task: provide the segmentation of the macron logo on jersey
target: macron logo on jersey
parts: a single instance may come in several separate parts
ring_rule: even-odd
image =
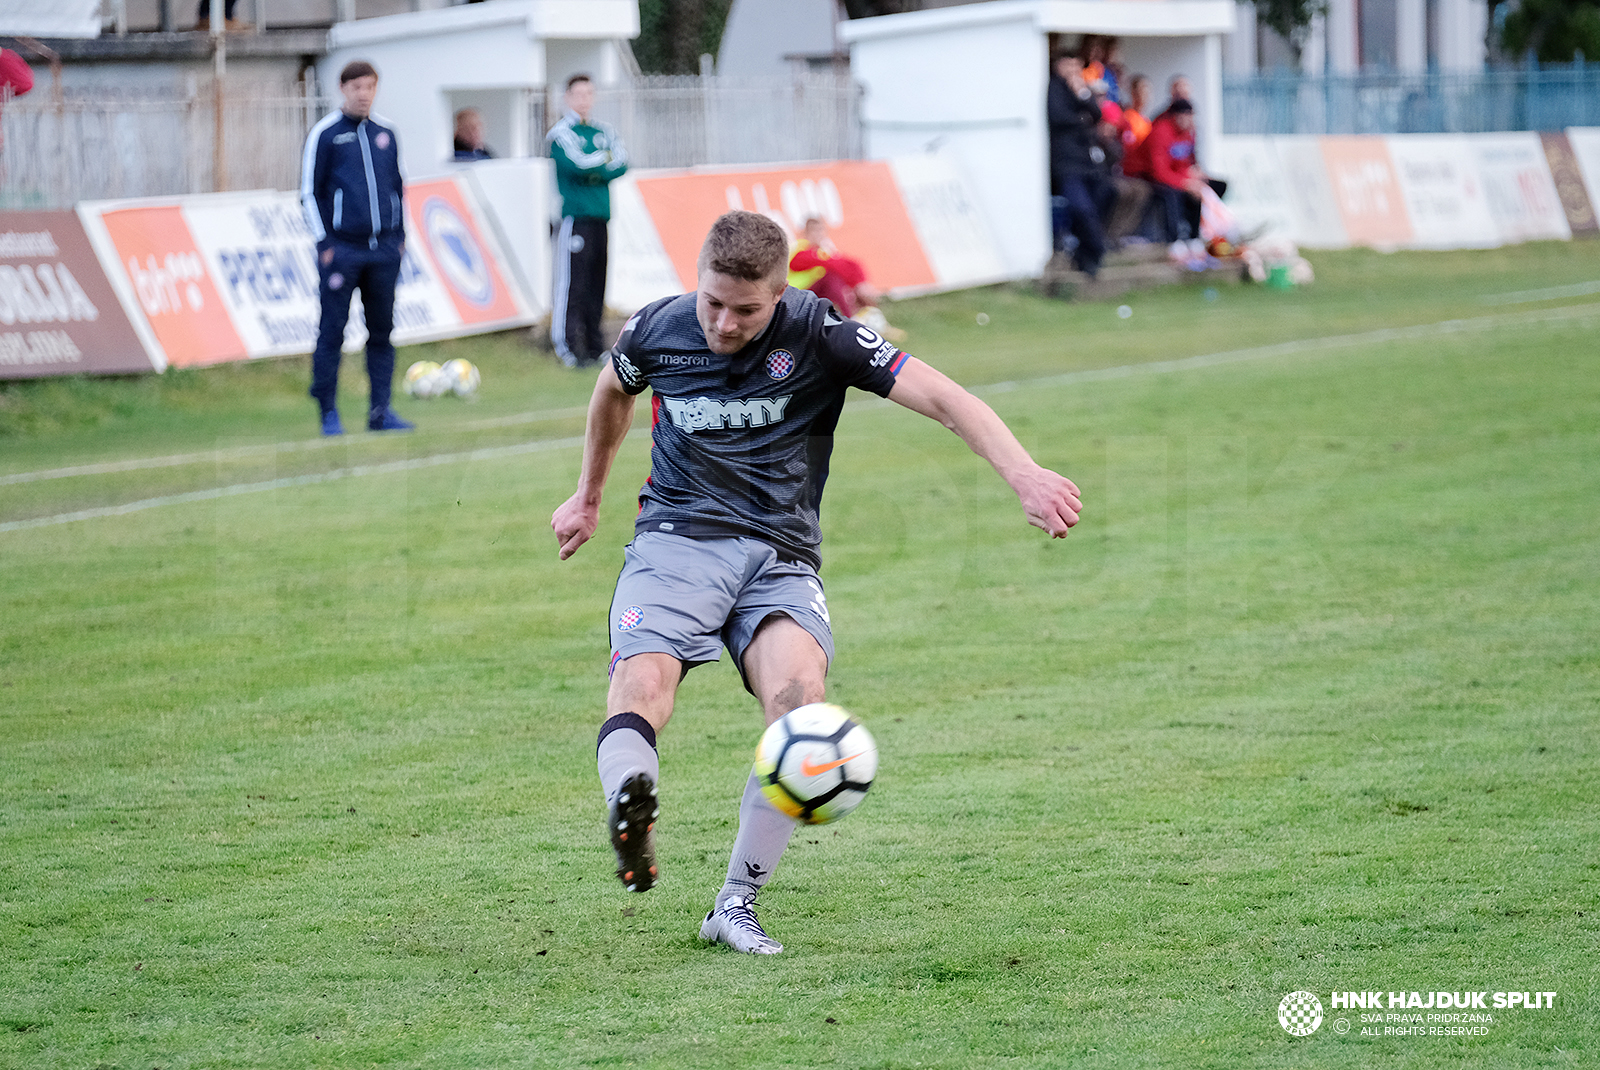
[[[778,398],[756,398],[741,400],[720,401],[703,397],[693,399],[663,398],[662,402],[677,427],[687,432],[746,427],[752,428],[766,426],[780,421],[792,395],[786,395]]]

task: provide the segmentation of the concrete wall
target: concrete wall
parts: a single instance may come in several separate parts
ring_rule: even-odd
[[[1036,272],[1050,257],[1048,142],[1044,105],[1048,73],[1047,37],[1036,28],[1031,12],[1004,21],[965,26],[958,32],[911,33],[856,42],[852,47],[851,74],[867,88],[861,111],[868,156],[879,158],[916,154],[937,146],[952,154],[978,193],[985,216],[1001,248],[1007,270],[1019,276]]]
[[[329,26],[335,21],[337,0],[236,0],[235,18],[253,25],[260,14],[265,16],[268,26],[292,27]],[[355,15],[360,19],[450,7],[450,0],[355,0]],[[161,0],[125,0],[129,32],[148,32],[161,30]],[[195,29],[199,0],[167,0],[172,27],[179,32]]]

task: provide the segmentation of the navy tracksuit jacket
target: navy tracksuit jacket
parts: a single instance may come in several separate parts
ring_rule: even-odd
[[[367,368],[371,385],[371,410],[379,413],[389,405],[395,356],[390,340],[396,284],[400,270],[404,238],[403,182],[395,132],[386,122],[373,117],[358,121],[340,111],[321,119],[308,136],[302,162],[301,200],[306,222],[317,243],[321,301],[321,318],[310,392],[324,412],[334,407],[341,350],[353,290],[360,288],[368,335]]]

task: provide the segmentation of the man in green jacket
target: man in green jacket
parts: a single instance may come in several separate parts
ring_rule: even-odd
[[[566,81],[565,112],[547,135],[563,206],[554,254],[551,338],[558,356],[567,367],[595,366],[607,346],[600,334],[607,270],[607,230],[610,213],[609,183],[627,170],[627,155],[613,127],[591,119],[594,91],[590,76],[578,73]]]

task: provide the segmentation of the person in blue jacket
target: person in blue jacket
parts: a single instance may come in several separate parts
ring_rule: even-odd
[[[368,336],[365,359],[371,388],[367,424],[372,431],[404,431],[414,427],[390,408],[395,351],[391,341],[395,294],[404,252],[403,176],[400,169],[397,139],[393,127],[371,114],[379,77],[372,64],[357,60],[345,65],[339,77],[343,108],[325,117],[310,131],[303,154],[301,196],[306,223],[316,241],[321,307],[320,329],[312,360],[311,396],[319,403],[323,435],[343,434],[336,402],[338,372],[352,293],[360,289]]]

